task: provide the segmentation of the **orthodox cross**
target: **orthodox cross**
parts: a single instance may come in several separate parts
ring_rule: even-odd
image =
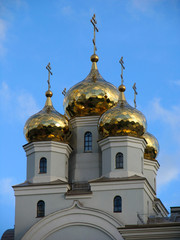
[[[66,94],[66,89],[65,87],[62,93],[65,97]]]
[[[121,85],[123,85],[123,70],[125,69],[124,64],[123,58],[122,56],[119,62],[121,65]]]
[[[97,27],[96,26],[97,22],[95,16],[96,18],[95,14],[94,14],[91,20],[90,20],[94,27],[94,37],[92,41],[93,41],[94,49],[94,55],[96,50],[97,52],[96,43],[96,30],[98,32],[99,31]]]
[[[136,102],[136,95],[138,94],[136,90],[137,90],[136,85],[136,83],[134,83],[133,87],[132,87],[134,91],[134,103],[135,109],[137,107]]]
[[[50,75],[52,75],[50,63],[50,61],[46,67],[47,71],[48,69],[48,81],[47,79],[48,85],[48,89],[49,91],[51,87],[50,82]]]

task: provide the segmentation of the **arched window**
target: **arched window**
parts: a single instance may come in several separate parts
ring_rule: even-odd
[[[116,196],[115,198],[114,196],[114,212],[122,212],[122,200],[120,196]]]
[[[39,173],[47,173],[47,159],[44,157],[40,159],[39,168]]]
[[[38,201],[37,206],[37,217],[44,217],[45,215],[45,202],[43,200],[39,200],[41,201]]]
[[[86,132],[84,136],[84,151],[87,152],[92,151],[92,133],[90,132]]]
[[[116,169],[122,169],[123,167],[123,154],[120,152],[116,154]]]

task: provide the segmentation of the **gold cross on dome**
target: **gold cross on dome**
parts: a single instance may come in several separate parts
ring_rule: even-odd
[[[124,64],[123,58],[122,56],[119,62],[121,65],[121,85],[123,85],[123,70],[125,69]]]
[[[136,95],[138,94],[136,90],[137,90],[136,85],[136,83],[134,83],[133,87],[132,87],[134,91],[134,103],[135,109],[137,107],[136,100]]]
[[[49,91],[51,87],[50,82],[50,75],[53,75],[51,71],[50,61],[46,67],[47,71],[48,69],[48,81],[47,79],[48,85],[48,89]]]
[[[96,26],[97,23],[95,14],[94,14],[91,20],[90,20],[92,24],[94,27],[94,37],[92,41],[93,41],[94,49],[94,55],[96,51],[97,51],[96,44],[96,31],[99,32],[98,28]]]
[[[64,91],[63,89],[62,93],[65,97],[66,93],[66,88],[64,88]]]

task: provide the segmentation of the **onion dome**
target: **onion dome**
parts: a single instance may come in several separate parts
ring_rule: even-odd
[[[144,158],[147,159],[151,160],[155,160],[158,154],[159,150],[159,144],[157,140],[153,135],[148,132],[145,132],[143,136],[147,143],[144,154]]]
[[[140,137],[145,133],[146,129],[146,119],[144,115],[139,111],[128,104],[125,98],[124,92],[126,88],[122,83],[119,88],[120,94],[118,103],[113,107],[102,115],[99,120],[99,130],[100,134],[104,137],[111,136],[120,136],[125,135],[137,137]]]
[[[91,71],[87,77],[82,81],[78,83],[71,88],[69,90],[65,95],[64,102],[63,101],[64,110],[68,117],[73,118],[71,117],[76,117],[100,115],[115,105],[118,101],[118,90],[115,86],[108,82],[103,79],[98,70],[97,67],[98,56],[94,53],[91,57],[92,65]]]
[[[51,98],[53,94],[49,89],[46,93],[46,95],[47,99],[44,107],[41,111],[35,114],[28,119],[24,127],[24,135],[28,142],[41,141],[53,141],[64,142],[68,142],[70,135],[70,131],[68,126],[68,122],[67,118],[55,110],[52,104]]]

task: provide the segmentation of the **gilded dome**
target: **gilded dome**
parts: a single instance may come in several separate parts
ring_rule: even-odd
[[[119,87],[120,92],[119,99],[118,103],[113,107],[102,115],[99,120],[99,131],[100,133],[103,137],[112,136],[126,135],[131,136],[140,137],[145,133],[146,129],[146,119],[144,115],[139,111],[128,104],[126,100],[124,94],[125,88],[124,84]]]
[[[62,115],[54,109],[51,99],[52,95],[52,93],[49,89],[46,93],[46,95],[47,99],[44,107],[41,111],[35,114],[28,119],[24,127],[24,135],[28,142],[41,141],[49,141],[68,142],[70,135],[70,131],[68,125],[68,121],[65,116]]]
[[[153,135],[148,132],[147,132],[145,133],[144,133],[143,137],[144,137],[147,143],[144,154],[144,158],[146,159],[155,160],[158,154],[159,150],[159,144],[157,140]]]
[[[118,90],[115,86],[108,82],[103,79],[99,72],[97,68],[96,62],[98,61],[98,56],[95,54],[91,56],[92,66],[91,70],[88,76],[82,81],[78,83],[71,88],[69,90],[66,94],[63,102],[64,110],[68,117],[78,117],[85,116],[100,115],[112,107],[117,103],[118,99]]]

